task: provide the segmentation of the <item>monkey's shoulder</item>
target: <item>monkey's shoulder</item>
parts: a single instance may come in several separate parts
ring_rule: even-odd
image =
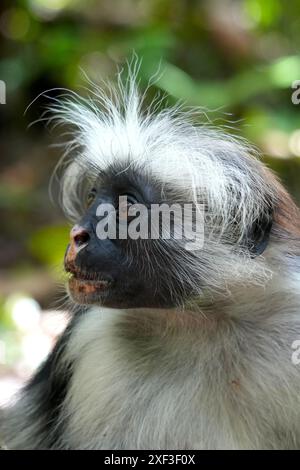
[[[296,391],[300,383],[299,373],[291,363],[291,350],[282,348],[280,355],[275,353],[282,344],[282,328],[277,335],[278,328],[270,329],[268,323],[260,325],[241,324],[208,333],[204,331],[189,334],[155,334],[150,325],[158,321],[156,314],[136,312],[92,308],[73,329],[66,352],[66,357],[74,364],[72,377],[66,396],[67,433],[72,447],[107,448],[179,448],[183,446],[190,448],[288,448],[296,438],[300,442],[299,428],[300,416],[299,398]],[[283,333],[287,336],[286,344],[290,345],[289,336],[293,337],[296,329],[294,325]],[[285,410],[287,406],[293,411],[287,426]]]

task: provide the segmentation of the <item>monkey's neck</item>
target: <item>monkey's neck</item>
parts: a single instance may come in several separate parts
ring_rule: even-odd
[[[120,321],[123,330],[132,336],[152,334],[161,336],[187,332],[194,333],[198,330],[213,330],[227,323],[255,323],[269,320],[273,317],[285,317],[291,313],[298,311],[300,303],[300,292],[297,286],[300,279],[278,276],[264,286],[235,286],[226,294],[214,297],[199,298],[185,308],[163,309],[138,309],[126,310],[126,314],[120,316]]]

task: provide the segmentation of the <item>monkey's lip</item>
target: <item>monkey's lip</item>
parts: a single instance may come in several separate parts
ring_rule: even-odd
[[[78,269],[72,269],[68,266],[66,266],[66,271],[70,277],[68,281],[70,290],[87,295],[97,292],[107,290],[113,283],[111,278],[103,274],[97,273],[88,273],[81,271]]]
[[[100,283],[104,283],[111,284],[113,281],[112,277],[100,272],[93,272],[85,271],[77,267],[74,263],[66,262],[65,263],[65,270],[68,275],[69,279],[69,281],[73,279],[81,282]]]
[[[69,280],[69,288],[73,291],[87,295],[106,290],[110,287],[111,283],[110,281],[102,279],[93,280],[82,278],[76,277],[73,275]]]

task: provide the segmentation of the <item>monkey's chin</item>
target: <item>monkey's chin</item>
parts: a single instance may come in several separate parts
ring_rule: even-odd
[[[71,297],[76,303],[83,304],[89,304],[102,303],[104,299],[107,296],[111,282],[104,280],[92,280],[80,279],[73,277],[68,281],[68,290]]]

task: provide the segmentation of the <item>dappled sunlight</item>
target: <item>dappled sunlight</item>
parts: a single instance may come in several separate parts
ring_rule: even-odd
[[[18,296],[12,296],[7,299],[5,318],[6,316],[7,327],[0,343],[0,369],[1,373],[0,382],[0,403],[4,403],[11,399],[14,393],[22,386],[24,382],[43,361],[48,355],[55,343],[57,336],[65,329],[68,319],[67,313],[63,311],[42,311],[39,305],[33,298]]]

